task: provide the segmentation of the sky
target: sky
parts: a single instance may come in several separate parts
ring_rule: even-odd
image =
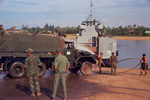
[[[91,1],[92,1],[93,6],[92,7],[92,14],[93,14],[92,18],[98,20],[96,21],[100,21],[101,25],[103,25],[106,27],[116,27],[123,26],[132,25],[136,24],[136,26],[141,26],[150,27],[150,0],[4,0],[0,0],[0,24],[3,24],[4,29],[8,29],[13,27],[11,26],[15,26],[18,28],[16,29],[21,29],[23,24],[24,26],[28,25],[28,27],[39,27],[43,28],[45,24],[63,27],[76,27],[81,24],[81,22],[86,20],[86,19],[90,13],[91,9]]]

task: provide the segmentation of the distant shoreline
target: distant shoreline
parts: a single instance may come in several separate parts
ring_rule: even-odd
[[[128,36],[130,37],[126,36],[118,36],[114,37],[111,37],[116,39],[119,40],[147,40],[145,41],[150,40],[150,37],[137,37],[131,36],[133,37]]]
[[[117,40],[139,40],[150,41],[150,35],[149,37],[147,36],[113,36],[115,37],[111,37]],[[76,35],[74,34],[65,34],[66,36],[67,37],[63,39],[74,39],[75,40],[76,39]],[[39,34],[42,35],[51,36],[49,34]],[[57,34],[56,34],[52,35],[52,36],[56,35],[57,37]]]
[[[139,37],[137,36],[114,36],[116,37],[111,37],[117,40],[146,40],[146,41],[150,40],[150,37],[146,37],[142,36],[144,37],[140,36]],[[67,35],[66,39],[76,39],[76,36],[74,35]]]

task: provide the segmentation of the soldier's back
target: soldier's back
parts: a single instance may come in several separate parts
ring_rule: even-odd
[[[35,76],[39,74],[38,70],[37,57],[33,55],[30,55],[27,59],[28,62],[27,73],[28,76]]]

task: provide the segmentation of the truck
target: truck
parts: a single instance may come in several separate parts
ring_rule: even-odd
[[[62,50],[62,54],[66,56],[67,57],[70,64],[70,66],[69,70],[71,73],[75,73],[79,71],[80,70],[82,74],[90,74],[92,70],[92,64],[96,64],[96,62],[92,55],[89,52],[85,51],[78,51],[74,46],[74,42],[68,41],[61,39],[49,36],[39,35],[33,35],[14,33],[15,34],[8,35],[4,35],[2,39],[0,39],[0,64],[2,68],[5,73],[10,75],[13,78],[20,78],[24,76],[26,72],[26,68],[24,66],[27,55],[26,51],[28,48],[32,48],[34,52],[33,54],[38,57],[40,58],[42,64],[40,65],[42,66],[38,66],[39,74],[40,77],[44,75],[45,74],[47,69],[52,68],[53,68],[53,65],[55,57],[57,56],[56,51],[57,48],[61,48]]]

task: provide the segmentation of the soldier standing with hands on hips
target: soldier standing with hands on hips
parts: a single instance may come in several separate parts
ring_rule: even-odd
[[[116,75],[117,63],[118,62],[117,58],[114,54],[114,52],[112,52],[112,56],[110,56],[110,60],[111,70],[111,75],[113,75],[113,68],[114,70],[114,75]]]
[[[41,65],[41,62],[39,58],[33,55],[33,51],[30,47],[28,50],[26,50],[28,56],[25,61],[25,66],[27,69],[27,75],[29,80],[30,90],[32,92],[31,96],[34,97],[35,97],[35,92],[34,94],[35,90],[36,87],[37,95],[38,96],[40,96],[41,95],[40,90],[39,82],[39,78],[38,74],[39,76],[38,66]],[[34,87],[35,84],[35,88]]]
[[[65,73],[66,73],[70,66],[68,59],[67,60],[66,56],[64,56],[61,54],[62,52],[60,48],[59,48],[55,50],[57,51],[56,52],[58,56],[55,58],[54,63],[54,82],[53,93],[52,94],[53,100],[55,100],[55,96],[56,96],[57,89],[59,82],[60,80],[61,82],[63,91],[64,99],[65,100],[67,99],[66,82],[66,77]]]

